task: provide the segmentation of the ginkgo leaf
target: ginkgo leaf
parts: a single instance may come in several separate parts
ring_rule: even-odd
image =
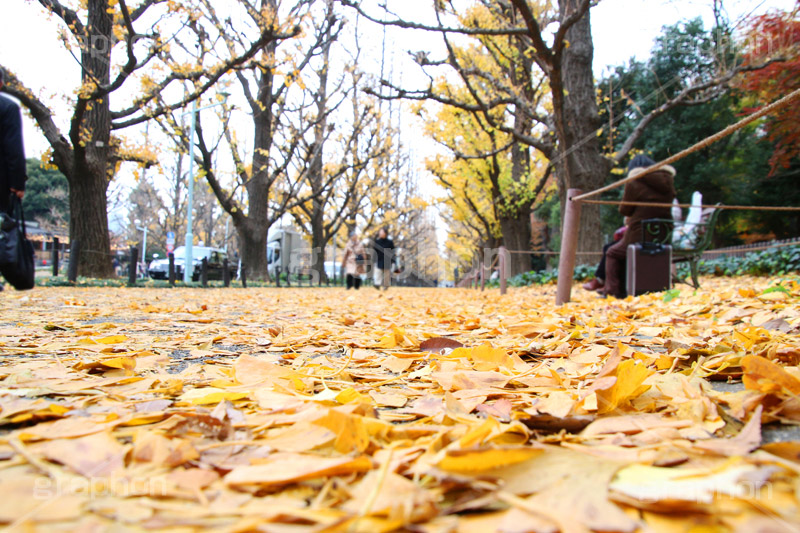
[[[474,474],[527,461],[533,457],[540,454],[542,450],[534,448],[489,448],[480,450],[456,450],[450,451],[438,462],[437,466],[444,471],[460,474]]]
[[[193,389],[182,394],[178,399],[181,401],[187,401],[196,405],[200,405],[217,404],[225,400],[234,401],[248,397],[248,393],[227,391],[226,390],[213,387],[205,387],[203,388]]]
[[[800,395],[800,378],[790,374],[780,366],[760,356],[754,355],[748,355],[741,359],[741,364],[744,371],[743,382],[747,388],[756,390],[767,393],[781,393],[793,395]]]
[[[624,403],[637,397],[649,389],[649,385],[643,385],[644,382],[653,372],[640,362],[633,359],[629,359],[619,364],[614,374],[615,382],[609,387],[595,391],[597,395],[598,413],[602,414],[613,411]]]
[[[264,487],[277,486],[307,479],[353,474],[366,472],[372,468],[372,461],[367,457],[361,456],[353,458],[349,457],[333,458],[303,454],[283,453],[276,453],[259,464],[236,467],[223,478],[226,485],[235,487],[249,485],[255,485]]]
[[[631,465],[619,471],[609,487],[613,491],[633,499],[625,502],[639,501],[651,504],[655,502],[667,501],[711,503],[715,495],[740,496],[749,495],[757,486],[752,485],[759,477],[754,475],[761,469],[755,465],[732,462],[723,469],[695,468],[666,468],[642,465]],[[767,479],[762,478],[758,485],[765,483]]]

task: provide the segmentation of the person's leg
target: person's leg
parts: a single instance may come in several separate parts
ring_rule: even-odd
[[[360,288],[362,281],[360,276],[356,275],[355,277],[354,275],[354,289],[356,290],[360,289]]]
[[[348,290],[353,287],[353,275],[348,273],[347,275],[346,273],[346,289]]]
[[[376,265],[373,270],[373,284],[376,289],[380,290],[382,283],[382,269],[378,269]]]
[[[391,268],[387,268],[382,271],[383,273],[382,286],[384,290],[388,289],[390,285],[391,281]]]
[[[625,297],[626,293],[624,287],[624,278],[627,255],[627,243],[622,239],[607,249],[606,254],[605,285],[604,294],[620,298]]]
[[[604,245],[602,252],[602,257],[599,263],[595,273],[595,277],[603,282],[605,280],[606,270],[606,255],[609,248],[615,244],[614,242]]]
[[[606,272],[606,256],[608,249],[615,243],[609,243],[604,245],[601,259],[596,269],[594,278],[582,285],[583,289],[590,291],[598,291],[604,288]]]

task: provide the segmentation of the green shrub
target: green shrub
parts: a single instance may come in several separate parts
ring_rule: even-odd
[[[724,255],[713,259],[701,260],[699,264],[699,273],[706,275],[725,276],[754,275],[758,276],[781,275],[800,272],[800,245],[791,245],[793,246],[774,247],[757,252],[751,252],[742,257],[731,257]],[[679,273],[688,275],[688,267],[682,267]]]
[[[556,282],[558,277],[558,269],[550,269],[552,270],[530,271],[511,277],[508,281],[508,285],[516,287],[534,285],[541,285]],[[582,281],[593,278],[597,265],[585,264],[575,266],[574,273],[574,279],[578,281]]]
[[[721,276],[739,276],[744,275],[767,276],[778,276],[800,272],[800,244],[791,246],[773,247],[762,251],[749,253],[743,257],[729,257],[724,255],[717,258],[706,260],[701,260],[699,264],[699,271],[701,275]],[[556,281],[558,276],[557,269],[546,271],[532,271],[520,274],[510,278],[508,282],[510,286],[523,286],[547,284]],[[597,265],[582,264],[575,267],[573,280],[582,281],[593,278]],[[677,275],[685,279],[690,275],[688,263],[679,263]]]

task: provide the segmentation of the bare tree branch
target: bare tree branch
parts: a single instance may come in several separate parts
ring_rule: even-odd
[[[367,13],[361,8],[360,3],[349,0],[338,0],[343,5],[355,9],[361,16],[370,21],[381,25],[392,26],[408,29],[413,29],[430,31],[444,33],[453,33],[457,34],[479,36],[483,35],[487,36],[498,35],[525,35],[529,31],[525,28],[489,29],[454,27],[432,26],[414,22],[405,21],[400,19],[386,20],[377,18]]]

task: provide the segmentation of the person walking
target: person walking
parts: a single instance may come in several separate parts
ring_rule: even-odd
[[[8,212],[12,209],[11,199],[13,194],[21,200],[24,196],[25,184],[27,177],[22,131],[22,121],[19,106],[7,96],[0,94],[0,212]],[[5,88],[5,71],[0,67],[0,92]],[[0,280],[0,291],[3,291],[3,284]]]
[[[668,165],[625,184],[622,201],[618,211],[626,218],[627,229],[622,239],[610,247],[606,253],[605,283],[601,295],[625,298],[624,278],[628,245],[642,241],[642,221],[651,218],[671,218],[671,207],[665,207],[634,205],[626,205],[625,202],[647,202],[665,204],[671,204],[676,195],[674,184],[675,169]],[[628,176],[633,177],[643,173],[644,169],[656,164],[651,158],[640,153],[632,159],[628,166]]]
[[[377,238],[374,240],[373,247],[375,254],[375,261],[373,265],[373,278],[375,289],[383,288],[385,291],[390,286],[391,280],[391,266],[394,259],[393,256],[395,246],[392,240],[388,236],[388,229],[385,227],[379,230]]]
[[[362,280],[361,276],[364,272],[364,264],[366,260],[366,253],[364,247],[360,241],[358,233],[354,230],[351,234],[346,246],[343,261],[346,279],[346,289],[354,288],[356,291],[360,288]]]
[[[24,151],[22,131],[22,120],[19,106],[7,96],[0,94],[0,209],[7,212],[10,207],[10,197],[13,193],[21,200],[24,196],[26,178],[26,161]],[[0,92],[5,88],[5,71],[0,67]]]

